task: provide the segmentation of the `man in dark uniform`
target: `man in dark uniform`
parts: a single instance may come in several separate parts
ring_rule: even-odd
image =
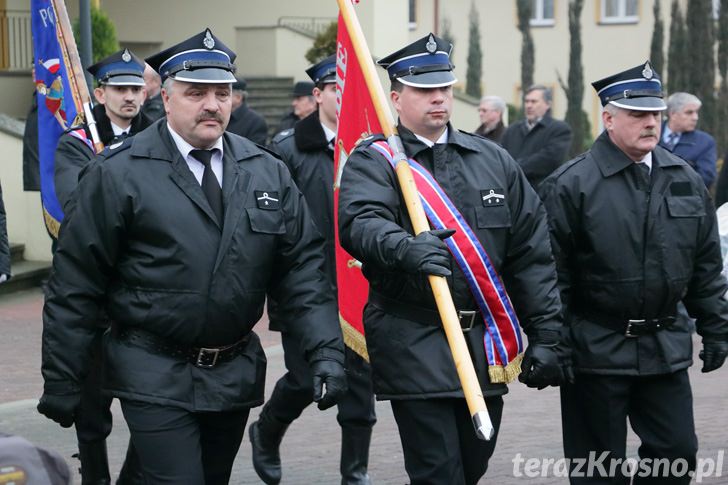
[[[308,116],[317,109],[317,104],[312,93],[314,86],[313,82],[305,81],[300,81],[295,83],[292,93],[291,111],[282,118],[275,132],[278,133],[291,128],[299,121]]]
[[[271,148],[279,153],[291,172],[293,178],[305,196],[315,222],[326,238],[326,273],[331,293],[336,294],[335,238],[333,209],[334,155],[333,148],[337,131],[336,61],[333,55],[308,68],[307,73],[315,83],[313,93],[319,109],[296,124],[294,129],[286,130],[274,137]],[[278,483],[281,478],[280,443],[287,428],[312,401],[311,377],[300,349],[300,344],[286,327],[295,323],[276,310],[275,302],[269,301],[269,313],[272,327],[281,330],[287,372],[277,383],[271,397],[263,408],[258,421],[251,424],[249,434],[253,448],[252,456],[256,471],[266,484]],[[342,439],[340,468],[343,484],[370,484],[367,472],[369,447],[372,429],[376,421],[369,363],[347,346],[346,359],[348,391],[338,404],[338,421],[342,430]]]
[[[369,299],[364,311],[364,326],[373,374],[374,389],[378,399],[390,400],[401,438],[407,472],[412,484],[434,483],[475,484],[485,472],[495,446],[507,383],[518,374],[521,355],[502,365],[488,365],[494,351],[485,348],[486,333],[483,314],[459,265],[453,265],[453,259],[442,239],[451,236],[454,231],[436,230],[414,235],[393,167],[373,145],[374,137],[360,145],[346,161],[340,190],[339,223],[342,246],[363,264],[363,272],[370,284]],[[454,78],[449,56],[451,44],[431,34],[378,61],[387,69],[392,83],[391,100],[399,115],[398,131],[407,154],[426,168],[462,215],[486,253],[509,294],[530,344],[523,357],[523,379],[529,386],[540,387],[559,383],[562,376],[555,348],[561,327],[560,305],[545,213],[540,201],[514,160],[501,148],[489,140],[454,129],[450,124]],[[496,433],[489,442],[477,438],[427,278],[429,274],[447,277]],[[516,325],[512,330],[514,339],[521,339]]]
[[[147,483],[227,483],[251,407],[262,404],[266,359],[253,327],[262,315],[266,292],[281,301],[281,311],[295,315],[294,333],[312,370],[314,398],[322,409],[333,405],[345,390],[343,343],[337,320],[336,302],[323,276],[323,240],[312,222],[308,208],[283,163],[244,138],[224,132],[230,115],[235,54],[207,30],[146,60],[161,76],[167,117],[136,136],[108,149],[85,170],[70,210],[62,226],[44,311],[43,355],[42,370],[45,384],[38,411],[67,427],[78,418],[79,386],[89,369],[88,351],[94,335],[96,316],[103,307],[112,321],[112,330],[105,335],[105,389],[119,398]]]
[[[248,94],[246,90],[247,84],[244,79],[237,79],[232,87],[233,91],[233,108],[227,130],[228,131],[247,138],[257,144],[265,146],[268,139],[268,126],[264,118],[258,113],[249,107],[247,103]],[[235,99],[239,100],[236,105]]]
[[[543,182],[541,194],[551,222],[552,245],[559,273],[559,283],[576,375],[574,384],[562,386],[562,417],[565,456],[569,459],[599,459],[605,452],[604,469],[594,468],[592,477],[571,476],[571,483],[630,483],[618,461],[625,458],[627,419],[642,442],[638,453],[649,478],[637,476],[634,483],[690,483],[687,471],[695,469],[697,448],[690,386],[687,369],[692,363],[691,327],[685,321],[675,321],[676,304],[682,300],[703,339],[703,373],[720,368],[728,353],[728,303],[723,297],[728,287],[721,273],[722,263],[714,210],[702,179],[686,162],[660,146],[660,116],[665,107],[660,79],[648,63],[592,83],[604,108],[602,118],[605,129],[587,153],[567,163]],[[650,468],[657,460],[670,460],[662,472]],[[670,470],[683,469],[684,475],[670,476]],[[684,466],[672,466],[679,459]]]
[[[115,53],[88,68],[99,85],[93,90],[98,103],[92,108],[101,143],[105,145],[120,143],[124,138],[134,135],[148,126],[149,122],[140,112],[145,96],[143,75],[144,61],[126,49]],[[98,319],[92,346],[93,362],[85,379],[82,383],[80,411],[75,422],[83,484],[109,483],[110,479],[106,446],[106,440],[112,429],[111,397],[102,394],[102,375],[103,361],[102,338],[109,325],[107,317],[101,313]],[[68,211],[78,184],[79,175],[95,156],[91,143],[91,136],[88,125],[71,127],[60,139],[55,153],[54,180],[56,193],[64,211]],[[127,458],[119,478],[119,483],[136,483],[139,479],[139,467],[131,441],[127,451]]]
[[[567,158],[572,138],[572,131],[568,123],[552,118],[552,91],[545,86],[539,84],[528,87],[524,97],[525,119],[511,124],[506,130],[502,137],[501,143],[511,156],[518,162],[532,186],[536,189],[542,180],[562,164]]]

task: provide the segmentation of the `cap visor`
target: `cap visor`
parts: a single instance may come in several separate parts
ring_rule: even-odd
[[[188,70],[183,70],[176,73],[172,78],[176,80],[193,83],[234,83],[237,81],[234,75],[228,70],[216,68],[200,68],[202,69]]]
[[[662,98],[654,97],[640,97],[638,98],[624,98],[608,103],[620,108],[637,111],[662,111],[668,109]]]
[[[435,72],[432,72],[414,75],[405,76],[397,78],[402,84],[414,87],[431,88],[442,87],[449,86],[456,83],[457,79],[453,75],[452,71],[439,71]]]
[[[108,81],[101,83],[105,85],[118,86],[145,86],[145,82],[141,76],[127,75],[112,76]]]

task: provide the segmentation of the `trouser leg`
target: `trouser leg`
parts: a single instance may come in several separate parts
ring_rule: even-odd
[[[641,462],[633,483],[643,485],[647,484],[664,485],[690,484],[691,478],[687,473],[695,470],[698,444],[694,423],[692,394],[687,369],[671,374],[637,379],[634,387],[629,416],[632,427],[641,440],[641,445],[638,449]]]
[[[228,482],[235,456],[238,451],[249,410],[212,413],[192,413],[179,408],[126,400],[121,400],[122,409],[130,431],[132,440],[147,484],[201,485],[224,484]]]
[[[574,384],[565,384],[561,386],[562,431],[565,457],[570,461],[570,484],[622,484],[629,483],[629,478],[624,477],[619,469],[609,470],[612,459],[624,460],[626,450],[627,420],[630,386],[630,378],[626,377],[577,374]],[[604,470],[598,467],[589,467],[589,459],[594,464],[606,453],[606,458],[600,462],[606,465]]]
[[[75,423],[81,466],[82,484],[101,484],[110,483],[110,478],[105,440],[111,432],[112,424],[112,415],[110,409],[112,398],[103,394],[101,390],[102,385],[103,365],[102,337],[106,329],[99,327],[96,331],[91,347],[91,363],[87,376],[81,384],[81,399]]]
[[[368,466],[369,450],[372,428],[376,422],[374,396],[372,386],[370,365],[362,358],[350,349],[345,348],[345,363],[347,371],[348,390],[338,404],[338,411],[337,418],[342,430],[342,440],[340,466],[342,478],[342,484],[366,484],[371,483],[367,472]]]
[[[254,469],[263,482],[267,484],[276,484],[280,482],[282,474],[280,454],[280,444],[285,432],[292,421],[299,417],[305,408],[313,402],[313,384],[312,375],[297,340],[287,333],[283,331],[282,340],[284,355],[284,359],[287,370],[286,374],[278,380],[271,396],[264,406],[260,414],[259,419],[251,424],[249,430],[249,437],[252,447],[252,458]]]
[[[406,469],[412,485],[440,483],[456,485],[465,484],[475,484],[486,470],[488,462],[495,448],[502,407],[502,398],[485,398],[496,433],[491,441],[479,440],[475,434],[465,399],[395,400],[390,403],[397,423],[402,444]]]
[[[130,437],[128,444],[127,451],[123,465],[116,482],[116,485],[141,485],[146,484],[136,451]]]

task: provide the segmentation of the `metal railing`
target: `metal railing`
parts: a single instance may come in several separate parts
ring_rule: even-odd
[[[286,27],[308,36],[315,37],[326,29],[332,22],[336,22],[336,18],[332,17],[315,17],[293,16],[284,16],[278,18],[278,26]]]
[[[27,70],[31,68],[33,63],[33,50],[31,30],[31,17],[29,11],[11,10],[0,10],[0,71],[12,71]]]

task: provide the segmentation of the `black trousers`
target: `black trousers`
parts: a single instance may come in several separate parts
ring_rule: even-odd
[[[88,374],[81,384],[81,397],[80,406],[75,421],[75,426],[78,442],[84,444],[94,443],[105,440],[112,431],[112,414],[110,409],[112,401],[112,397],[102,394],[103,357],[102,338],[107,328],[98,327],[92,343],[91,352],[91,363]]]
[[[282,344],[284,352],[284,359],[287,371],[277,382],[270,398],[265,404],[261,414],[268,413],[280,422],[291,423],[300,416],[304,409],[313,402],[312,374],[298,343],[288,332],[282,332]],[[372,428],[376,422],[370,365],[356,353],[346,347],[345,364],[347,371],[348,391],[338,404],[337,420],[342,428]]]
[[[618,459],[624,461],[626,452],[627,420],[641,441],[638,453],[642,464],[654,464],[656,460],[684,460],[689,470],[695,470],[698,445],[694,425],[692,395],[687,370],[682,370],[671,374],[645,377],[635,376],[612,376],[577,374],[575,384],[561,386],[561,399],[564,451],[565,457],[572,460],[572,475],[574,475],[574,459],[589,460],[590,453],[597,459],[607,451],[604,470],[595,467],[596,474],[592,477],[570,477],[571,484],[627,484],[630,479],[622,471],[629,471],[628,467],[616,466]],[[639,476],[643,469],[638,468],[633,484],[687,484],[691,481],[687,473],[681,477],[661,475],[666,466],[651,470],[650,475],[657,472],[660,476]],[[611,462],[615,464],[614,471],[610,473]],[[586,465],[579,474],[588,472]]]
[[[494,451],[502,416],[503,400],[501,396],[485,398],[495,433],[490,442],[477,439],[465,398],[413,400],[392,400],[391,405],[398,427],[403,449],[406,470],[412,485],[427,484],[469,485],[477,483],[487,470],[488,462]]]
[[[195,413],[179,408],[122,399],[121,404],[124,415],[130,430],[132,442],[137,452],[146,483],[152,484],[199,485],[219,485],[228,483],[235,458],[240,446],[250,409],[236,411]]]

